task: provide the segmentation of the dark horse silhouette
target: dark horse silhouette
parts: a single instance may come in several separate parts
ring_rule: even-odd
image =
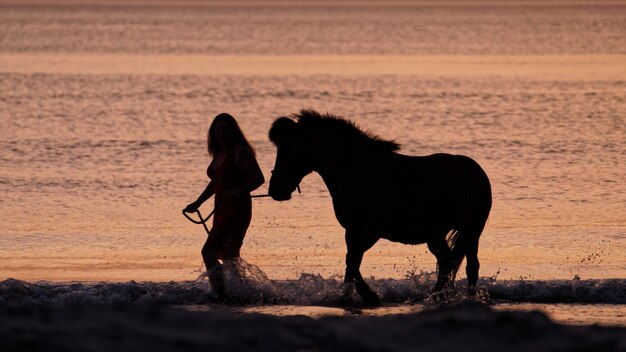
[[[277,156],[269,187],[269,195],[277,201],[288,200],[305,175],[315,171],[319,173],[329,190],[337,219],[344,229],[347,247],[345,283],[354,283],[357,291],[367,305],[379,305],[379,299],[364,280],[359,270],[364,253],[381,238],[406,244],[427,243],[429,250],[436,256],[438,274],[435,292],[452,285],[463,258],[467,259],[466,269],[469,291],[474,290],[478,278],[479,262],[477,255],[480,236],[487,220],[492,203],[490,183],[486,174],[474,160],[466,156],[445,154],[436,154],[428,156],[407,156],[396,152],[400,146],[394,141],[384,140],[370,133],[360,130],[354,123],[328,114],[322,115],[312,110],[302,110],[299,115],[278,118],[270,129],[269,138],[277,146]]]

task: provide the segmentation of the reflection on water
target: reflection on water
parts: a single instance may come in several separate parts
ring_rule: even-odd
[[[611,80],[617,77],[626,77],[625,55],[561,55],[557,56],[533,55],[486,56],[436,55],[362,55],[252,56],[152,55],[115,54],[109,55],[16,53],[0,54],[0,65],[6,71],[14,73],[84,74],[137,75],[153,74],[168,75],[233,75],[272,76],[307,75],[410,75],[430,77],[448,77],[467,78],[494,77],[521,78],[531,76],[542,81],[564,80],[569,81]]]
[[[538,310],[545,313],[553,320],[560,323],[579,325],[590,325],[595,324],[609,326],[617,326],[626,327],[626,306],[622,304],[615,305],[613,304],[538,304],[516,303],[514,304],[500,304],[493,307],[497,310],[518,310],[527,311]]]
[[[430,3],[390,4],[374,1],[363,7],[360,3],[298,2],[279,6],[249,2],[233,5],[160,3],[138,7],[119,2],[98,6],[81,2],[27,6],[3,3],[0,13],[0,237],[0,278],[61,281],[193,280],[201,269],[200,249],[205,239],[203,229],[187,222],[179,212],[206,184],[205,132],[212,117],[222,111],[234,114],[256,149],[266,179],[274,165],[275,149],[266,136],[273,119],[309,107],[352,119],[364,128],[403,144],[402,153],[420,155],[441,152],[468,154],[484,166],[493,183],[494,207],[479,250],[482,277],[519,280],[624,278],[626,274],[626,222],[623,212],[626,196],[623,167],[626,163],[625,72],[623,24],[623,4],[578,1],[576,6],[547,2],[538,4],[482,2],[468,6]],[[310,175],[302,183],[303,194],[286,203],[255,199],[253,221],[243,248],[243,257],[263,270],[271,280],[293,280],[308,272],[326,278],[343,276],[345,254],[344,235],[333,214],[332,203],[319,175]],[[407,246],[381,241],[365,254],[362,271],[368,280],[401,279],[436,267],[425,246]]]
[[[276,151],[265,135],[274,118],[304,107],[318,107],[349,118],[386,138],[397,138],[406,154],[425,154],[443,151],[470,155],[482,163],[493,181],[494,208],[480,246],[481,275],[528,279],[625,277],[626,225],[622,212],[626,191],[622,186],[626,127],[620,112],[626,110],[621,81],[593,82],[543,82],[532,80],[417,79],[413,77],[379,76],[236,77],[160,76],[22,75],[6,74],[0,84],[4,92],[0,156],[7,167],[0,170],[0,187],[3,191],[0,221],[0,276],[36,280],[192,280],[201,262],[199,254],[205,235],[202,228],[188,222],[179,211],[206,183],[205,127],[215,111],[232,111],[256,147],[263,172],[269,176]],[[342,231],[334,216],[328,192],[318,175],[310,175],[301,183],[303,193],[285,204],[265,199],[255,200],[253,221],[243,248],[243,257],[262,268],[272,279],[295,278],[302,272],[318,272],[325,276],[342,275],[345,252]],[[434,259],[424,246],[407,246],[381,241],[366,253],[362,271],[365,276],[402,277],[411,271],[434,270]]]
[[[626,308],[622,305],[609,305],[595,304],[591,305],[577,304],[535,304],[521,303],[509,304],[503,303],[490,306],[497,311],[540,311],[548,315],[551,320],[558,323],[572,325],[594,325],[626,327]],[[268,305],[237,308],[220,308],[205,306],[180,306],[181,308],[192,311],[207,311],[224,310],[242,313],[253,313],[277,316],[305,316],[315,318],[331,316],[371,316],[402,315],[421,312],[430,308],[420,304],[406,305],[359,309],[351,309],[331,307],[311,306],[283,305]]]

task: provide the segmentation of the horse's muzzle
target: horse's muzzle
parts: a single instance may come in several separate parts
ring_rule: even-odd
[[[283,193],[283,194],[275,192],[270,192],[269,194],[272,199],[278,201],[286,201],[291,199],[291,193]]]
[[[291,195],[294,189],[290,189],[290,186],[285,177],[281,177],[282,175],[273,172],[271,179],[270,178],[268,193],[273,200],[281,201],[285,201],[291,199]]]

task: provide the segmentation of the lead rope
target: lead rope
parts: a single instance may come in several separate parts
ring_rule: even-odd
[[[206,222],[213,216],[215,212],[215,207],[206,218],[203,218],[198,208],[196,211],[200,220],[196,220],[192,218],[183,210],[182,213],[188,220],[196,224],[202,224],[208,234],[210,232],[206,225]],[[259,195],[251,195],[250,198],[261,198],[268,197],[271,195],[267,194],[261,194]],[[300,191],[299,187],[298,186],[298,191]]]
[[[202,224],[206,231],[208,235],[210,232],[207,226],[206,227],[206,223],[214,214],[217,207],[216,206],[206,218],[203,218],[198,208],[196,211],[200,220],[196,220],[192,218],[183,210],[182,213],[188,220],[196,224]],[[270,197],[270,195],[268,194],[260,194],[258,195],[250,195],[250,198],[261,198]],[[301,194],[301,190],[299,184],[296,187],[299,194]]]
[[[210,231],[207,226],[206,223],[215,213],[216,206],[206,218],[203,218],[202,214],[201,214],[199,209],[195,210],[200,220],[196,220],[192,218],[183,210],[182,213],[188,220],[196,224],[202,224],[207,234],[210,235]],[[195,280],[198,281],[205,277],[209,277],[209,271],[207,270]],[[263,194],[259,195],[251,195],[250,198],[258,198],[269,197],[269,194]],[[199,270],[202,271],[202,265]]]

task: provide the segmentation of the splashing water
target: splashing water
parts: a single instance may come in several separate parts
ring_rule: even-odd
[[[224,281],[227,295],[231,298],[242,302],[260,304],[274,303],[281,297],[275,285],[263,271],[255,265],[251,264],[240,258],[235,259],[224,261],[223,267],[224,271]]]
[[[362,299],[357,293],[353,284],[344,284],[339,276],[333,276],[326,278],[319,274],[301,273],[300,277],[296,280],[273,281],[257,266],[248,262],[241,258],[232,259],[223,262],[224,282],[228,304],[286,304],[328,306],[353,306],[357,307],[363,305]],[[466,287],[462,284],[437,293],[431,293],[436,277],[436,273],[423,271],[417,272],[407,272],[405,280],[381,279],[369,278],[369,282],[373,290],[379,294],[386,304],[409,304],[420,302],[430,305],[452,305],[471,302],[487,304],[491,302],[488,289],[484,287],[478,287],[473,294],[468,293]],[[208,272],[203,272],[194,282],[202,282],[208,278]]]
[[[338,275],[326,278],[318,274],[303,273],[296,280],[270,280],[266,274],[255,265],[241,259],[224,263],[224,276],[228,300],[224,302],[215,299],[212,289],[204,273],[196,281],[140,282],[131,281],[123,283],[99,282],[28,282],[14,279],[0,280],[0,305],[11,304],[58,304],[63,305],[86,304],[124,304],[133,303],[188,305],[206,304],[249,305],[268,305],[281,304],[286,305],[334,307],[359,306],[363,302],[357,294],[350,295],[347,303],[343,294],[346,286]],[[521,303],[626,304],[626,279],[574,280],[510,280],[498,281],[494,278],[480,278],[475,295],[468,295],[465,280],[457,280],[455,288],[433,295],[432,291],[436,275],[430,272],[408,273],[404,279],[366,279],[372,289],[379,294],[383,306],[412,305],[452,305],[468,302],[488,304]]]
[[[280,296],[275,285],[263,271],[257,266],[247,262],[241,258],[236,258],[231,260],[225,260],[222,265],[224,276],[224,285],[229,302],[243,304],[268,304],[275,303]],[[195,282],[201,282],[208,279],[209,273],[206,271],[199,275]]]

